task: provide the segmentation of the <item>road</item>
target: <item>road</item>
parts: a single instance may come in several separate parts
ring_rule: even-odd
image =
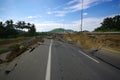
[[[95,57],[83,52],[81,49],[74,45],[59,41],[51,40],[46,39],[44,43],[44,44],[38,46],[31,52],[27,51],[13,61],[14,62],[9,63],[5,69],[5,70],[0,70],[0,80],[120,80],[120,70],[119,70],[112,66],[102,61]],[[7,70],[12,69],[12,68],[17,62],[17,65],[9,74],[5,74],[4,71]]]

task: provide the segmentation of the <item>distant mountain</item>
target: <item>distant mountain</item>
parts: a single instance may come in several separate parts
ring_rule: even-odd
[[[69,29],[57,28],[58,29],[54,29],[49,32],[56,33],[63,33],[65,32],[69,33],[74,32],[73,30]]]

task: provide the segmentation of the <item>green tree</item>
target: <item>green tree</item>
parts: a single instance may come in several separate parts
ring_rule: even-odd
[[[15,25],[13,21],[14,20],[9,20],[5,21],[5,23],[1,22],[0,23],[0,38],[5,38],[19,36],[30,36],[28,35],[33,36],[34,36],[36,32],[35,25],[30,23],[26,23],[25,21],[18,21]],[[29,32],[22,31],[25,29],[29,30],[27,31]]]
[[[27,28],[30,29],[31,25],[30,23],[27,23]]]
[[[3,22],[0,22],[0,38],[3,38],[4,37],[4,33],[5,29]]]
[[[4,28],[3,23],[4,22],[0,22],[0,29],[3,29]]]
[[[4,23],[6,24],[6,28],[11,29],[15,28],[14,27],[13,22],[12,20],[8,20]]]
[[[18,21],[16,25],[16,28],[20,29],[18,30],[22,29],[21,25],[22,27],[22,22],[20,21]]]
[[[22,21],[22,29],[25,29],[26,28],[26,24],[25,21]]]
[[[109,17],[105,18],[101,24],[102,25],[94,30],[96,31],[104,31],[102,32],[111,31],[120,31],[120,15],[117,15],[113,17]]]
[[[116,15],[118,16],[113,17],[113,20],[115,28],[120,30],[120,15]]]
[[[30,35],[35,35],[36,31],[35,26],[36,25],[32,24],[28,32],[29,32]]]
[[[6,38],[7,37],[12,37],[17,35],[19,33],[15,30],[14,26],[16,25],[13,24],[13,20],[7,20],[5,23],[5,29],[3,33],[4,33],[4,37]]]

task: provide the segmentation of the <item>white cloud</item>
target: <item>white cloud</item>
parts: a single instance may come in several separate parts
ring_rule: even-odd
[[[103,0],[101,1],[107,2],[114,1],[112,0]]]
[[[37,31],[49,31],[56,28],[60,28],[71,29],[76,31],[80,31],[80,28],[81,20],[77,20],[70,23],[71,24],[67,24],[60,22],[62,23],[57,23],[53,21],[50,21],[39,23],[34,24],[36,25]],[[94,17],[84,18],[83,21],[83,30],[93,31],[95,28],[100,27],[101,24],[99,23],[102,23],[104,19],[104,18],[108,17],[112,17],[116,15],[117,14],[115,14],[111,15],[102,17]]]
[[[104,18],[102,17],[103,18],[98,18],[92,17],[90,18],[84,18],[83,21],[83,30],[93,31],[93,30],[101,25],[100,23],[102,22]],[[79,21],[77,21],[73,22],[80,25],[81,24],[81,20],[77,20]]]
[[[82,3],[81,2],[82,0],[71,0],[69,2],[65,4],[65,6],[62,10],[52,11],[51,11],[47,14],[51,13],[49,14],[54,14],[56,16],[65,16],[66,14],[78,11],[82,9],[81,5],[82,7]],[[83,4],[83,9],[86,9],[99,4],[104,2],[108,2],[113,0],[83,0]]]
[[[60,23],[52,22],[50,23],[38,23],[34,24],[36,25],[36,28],[38,32],[41,31],[49,31],[53,29],[58,28],[70,29],[78,31],[79,27],[78,28],[78,24],[70,23],[72,24],[68,24]]]
[[[79,0],[72,0],[68,2],[67,5],[70,5],[78,1]]]
[[[47,14],[52,14],[52,12],[48,11]]]
[[[113,17],[117,15],[120,15],[120,14],[114,14],[106,16],[107,17]]]
[[[82,6],[81,0],[76,0],[77,4],[71,5],[70,6],[65,8],[67,10],[76,11],[81,10],[81,6]],[[93,4],[94,3],[98,1],[99,0],[84,0],[83,5],[83,9],[86,9],[92,6]],[[68,1],[68,3],[69,3],[69,2]],[[92,4],[92,5],[91,6],[91,4]]]
[[[37,31],[49,31],[56,28],[60,28],[71,29],[76,31],[80,31],[80,22],[82,21],[78,20],[77,21],[73,21],[73,22],[69,24],[61,23],[57,23],[53,21],[49,21],[41,23],[37,23],[35,24],[37,29]],[[93,31],[93,30],[101,25],[100,23],[102,22],[104,18],[103,17],[101,18],[87,18],[83,19],[83,30]]]
[[[61,13],[54,15],[57,16],[61,17],[65,16],[65,13]]]
[[[61,17],[66,15],[64,14],[66,14],[70,11],[56,11],[55,17],[56,16],[60,16]]]
[[[112,14],[114,15],[110,15],[102,17],[94,17],[84,18],[83,21],[83,30],[93,31],[94,29],[101,26],[101,24],[106,17],[113,17],[117,14]],[[81,20],[76,20],[78,21],[73,21],[73,23],[80,25],[81,24]]]
[[[41,18],[43,16],[28,16],[24,18],[26,19],[30,19],[37,18]]]
[[[68,13],[70,12],[68,11],[52,11],[50,12],[50,11],[46,13],[48,14],[54,14],[56,16],[63,17],[64,16]]]
[[[86,13],[83,13],[84,16],[88,15],[88,13],[84,12]]]

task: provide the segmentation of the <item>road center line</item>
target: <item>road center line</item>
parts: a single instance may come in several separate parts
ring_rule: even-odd
[[[89,58],[98,63],[101,63],[99,61],[89,56],[83,52],[79,50],[80,53]]]
[[[53,41],[51,39],[51,42],[49,48],[48,58],[47,67],[46,73],[45,80],[50,80],[51,76],[51,53],[52,45]]]
[[[61,42],[58,43],[60,44],[65,47],[66,47],[65,44],[64,44]]]

